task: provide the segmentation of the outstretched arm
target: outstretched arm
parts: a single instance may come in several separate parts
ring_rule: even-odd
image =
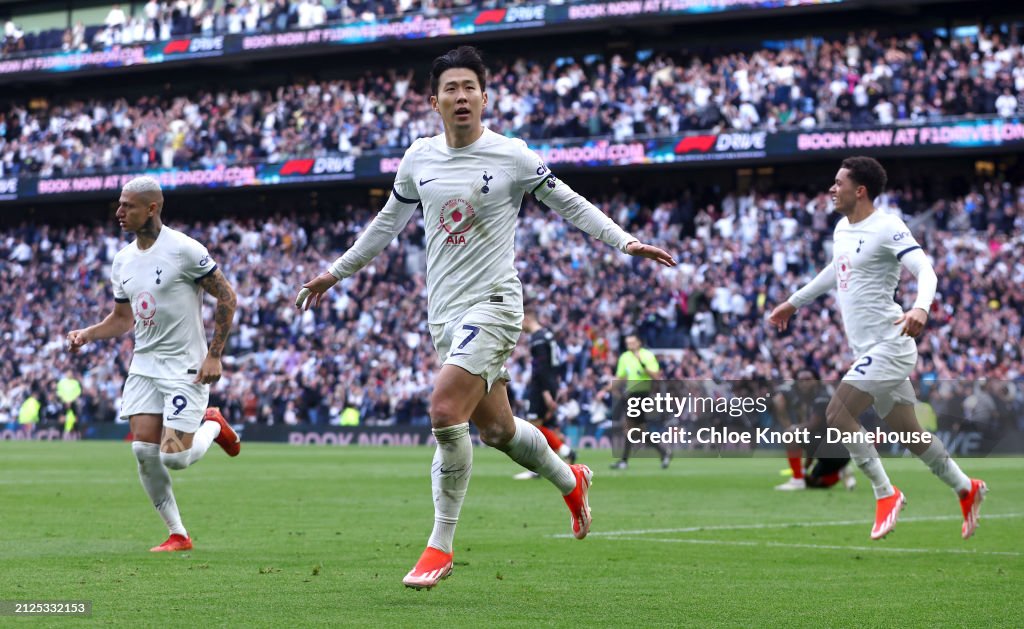
[[[906,268],[917,278],[918,294],[914,304],[911,309],[903,314],[893,325],[903,324],[901,335],[915,337],[922,332],[927,321],[928,313],[934,298],[937,286],[937,277],[927,255],[919,248],[907,253],[900,258],[902,265]]]
[[[834,287],[836,282],[836,274],[834,265],[830,263],[810,282],[795,293],[785,302],[773,309],[768,318],[768,322],[780,331],[785,330],[788,326],[788,321],[798,308],[811,302]]]
[[[630,255],[652,259],[665,266],[674,267],[676,263],[672,256],[660,248],[642,243],[625,231],[610,218],[581,195],[550,174],[534,191],[535,197],[578,228],[592,236]]]
[[[836,283],[836,272],[833,264],[829,263],[826,267],[821,270],[813,280],[794,293],[788,300],[794,307],[799,308],[808,304],[835,287]]]
[[[199,286],[217,300],[214,316],[214,334],[209,346],[208,354],[203,363],[195,380],[196,383],[209,384],[213,383],[220,379],[222,372],[221,360],[232,323],[237,301],[235,293],[219,268],[197,281]]]
[[[67,336],[68,348],[71,353],[76,353],[85,344],[94,341],[119,336],[134,328],[134,318],[130,303],[126,301],[116,301],[112,312],[99,323],[84,329],[78,329],[70,331]]]
[[[334,262],[328,271],[305,283],[296,298],[295,306],[301,310],[318,306],[324,293],[340,280],[350,276],[362,268],[381,252],[407,225],[418,205],[418,200],[400,198],[393,192],[380,212],[362,232],[352,247]]]

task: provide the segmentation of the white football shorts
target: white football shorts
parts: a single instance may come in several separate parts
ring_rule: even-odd
[[[199,427],[205,414],[209,399],[209,385],[198,384],[188,380],[176,380],[158,379],[130,373],[125,383],[122,400],[121,417],[125,418],[139,414],[163,415],[163,426],[187,433],[194,433]]]
[[[884,419],[892,410],[895,404],[915,404],[917,400],[915,391],[909,378],[915,367],[918,357],[917,346],[913,339],[906,336],[879,342],[858,356],[841,380],[874,398],[874,406],[879,416]]]
[[[444,324],[430,324],[429,329],[435,349],[442,363],[455,365],[483,378],[488,392],[498,378],[507,381],[511,378],[504,364],[514,349],[522,330],[523,313],[521,309],[501,303],[482,302],[474,305],[460,317]]]

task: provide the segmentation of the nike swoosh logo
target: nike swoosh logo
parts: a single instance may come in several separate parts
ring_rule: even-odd
[[[431,178],[433,179],[428,179],[426,180],[420,179],[419,184],[421,186],[423,186],[429,183],[438,179],[439,178]]]
[[[124,285],[133,278],[129,278],[124,280],[121,282],[123,286]]]
[[[461,352],[459,353],[453,353],[449,354],[449,357],[454,357],[458,356],[471,355],[468,353]]]

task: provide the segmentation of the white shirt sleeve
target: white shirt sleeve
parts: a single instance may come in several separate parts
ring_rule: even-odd
[[[115,302],[122,303],[129,302],[130,300],[120,281],[122,263],[118,256],[115,256],[111,268],[111,281]]]
[[[823,294],[835,287],[836,283],[836,274],[834,265],[830,262],[813,280],[793,294],[787,301],[797,308],[802,307],[810,303]]]
[[[418,205],[418,201],[403,202],[397,199],[393,192],[382,209],[366,228],[362,232],[352,247],[331,265],[329,272],[340,280],[349,277],[362,268],[381,252],[407,225]]]
[[[522,141],[518,141],[520,149],[516,162],[517,176],[520,184],[539,201],[555,211],[572,224],[589,235],[624,252],[627,245],[638,240],[620,227],[612,219],[551,173],[538,155],[527,147]]]
[[[415,155],[421,143],[417,140],[405,153],[399,165],[393,186],[393,191],[381,210],[361,233],[352,247],[334,262],[329,269],[330,273],[340,280],[349,277],[365,266],[385,248],[406,226],[420,202],[413,175]]]
[[[887,217],[889,222],[881,233],[882,239],[882,248],[889,252],[895,257],[897,261],[901,261],[904,256],[913,251],[922,249],[914,237],[909,228],[902,219],[894,215]]]
[[[901,263],[906,268],[917,278],[918,295],[912,308],[920,308],[928,313],[934,299],[937,286],[937,277],[927,255],[919,247],[908,252],[902,256]]]
[[[422,146],[422,140],[417,140],[406,151],[399,165],[393,185],[393,191],[398,200],[408,203],[415,203],[419,201],[419,194],[417,189],[413,172],[416,155]]]
[[[207,276],[217,269],[217,265],[213,260],[208,250],[204,245],[189,237],[184,237],[179,253],[182,263],[182,272],[187,278],[196,282]]]

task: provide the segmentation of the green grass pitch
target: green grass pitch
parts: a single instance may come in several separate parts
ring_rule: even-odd
[[[238,459],[229,459],[214,446],[204,460],[186,471],[172,472],[179,505],[196,547],[189,553],[148,553],[167,533],[141,488],[129,445],[115,442],[0,443],[0,599],[92,600],[91,618],[0,618],[0,625],[234,626],[481,627],[747,627],[1024,626],[1024,458],[962,460],[965,471],[988,481],[990,492],[975,539],[961,541],[959,508],[953,495],[915,459],[886,460],[890,475],[910,500],[894,533],[879,543],[868,539],[874,503],[863,475],[856,491],[775,492],[783,459],[676,459],[666,472],[653,459],[636,459],[626,473],[609,471],[610,453],[587,451],[581,459],[596,471],[591,497],[595,525],[586,541],[568,538],[569,518],[561,498],[546,481],[512,481],[518,468],[495,450],[477,449],[473,476],[456,539],[455,572],[434,591],[404,589],[400,581],[421,552],[433,520],[428,474],[431,452],[425,448],[325,448],[247,443]]]

